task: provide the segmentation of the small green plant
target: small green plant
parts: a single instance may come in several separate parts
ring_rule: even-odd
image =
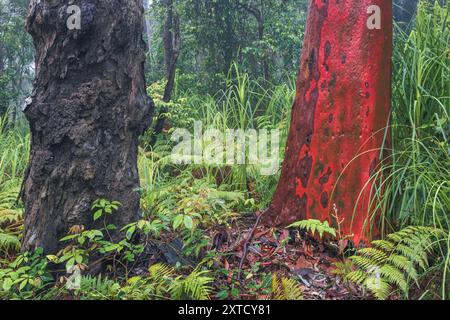
[[[314,235],[316,232],[318,233],[320,238],[323,238],[324,234],[328,234],[336,238],[337,234],[337,233],[336,229],[335,229],[329,225],[328,221],[321,222],[320,220],[310,219],[308,220],[304,220],[296,222],[287,227],[290,228],[297,228],[305,230],[309,232]]]
[[[87,276],[81,277],[79,289],[75,289],[74,295],[81,300],[112,300],[120,298],[120,294],[121,288],[120,284],[106,277],[102,277],[101,275],[97,277]]]
[[[170,288],[171,298],[177,300],[187,299],[196,300],[208,300],[211,293],[212,289],[210,285],[214,280],[208,276],[209,271],[196,269],[190,274],[184,278],[180,276],[175,279]]]
[[[0,251],[6,254],[11,251],[20,251],[20,242],[19,237],[22,225],[22,209],[16,205],[18,190],[15,188],[10,190],[5,190],[4,192],[0,192]]]
[[[173,267],[162,264],[155,264],[150,267],[148,276],[144,277],[134,277],[128,280],[126,285],[122,289],[125,296],[134,299],[160,299],[164,300],[168,299],[179,300],[208,300],[212,289],[210,285],[213,279],[208,276],[208,271],[197,269],[193,270],[188,276],[177,276]]]
[[[273,274],[272,279],[272,298],[275,300],[303,300],[303,295],[302,290],[298,282],[293,279],[282,277],[280,281],[279,277],[275,274]]]
[[[113,201],[113,202],[103,199],[94,202],[92,209],[95,210],[93,214],[93,219],[96,220],[103,218],[103,229],[84,230],[84,226],[75,225],[70,228],[69,234],[60,240],[68,245],[55,256],[47,256],[53,263],[65,263],[67,273],[74,268],[81,271],[87,269],[89,262],[89,258],[94,254],[100,254],[104,260],[112,260],[113,266],[117,263],[126,269],[126,264],[135,260],[135,257],[143,251],[143,246],[139,244],[134,244],[130,242],[137,226],[145,228],[147,224],[138,223],[125,227],[120,231],[126,231],[125,238],[114,241],[109,232],[117,229],[115,225],[110,224],[106,226],[106,216],[111,214],[120,207],[120,203]]]
[[[53,278],[48,271],[47,267],[49,262],[43,254],[43,250],[40,248],[32,252],[26,252],[20,255],[4,269],[0,269],[0,298],[10,298],[29,299],[35,297],[37,291],[53,280]]]
[[[112,215],[113,211],[118,209],[119,208],[121,204],[120,203],[116,201],[112,201],[112,202],[105,199],[98,199],[93,203],[92,210],[95,210],[93,217],[94,221],[96,221],[103,217],[107,215]]]

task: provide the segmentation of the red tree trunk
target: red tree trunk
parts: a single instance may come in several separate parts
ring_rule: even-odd
[[[291,126],[281,178],[271,206],[266,215],[266,222],[273,225],[285,225],[303,219],[327,220],[336,226],[336,219],[332,218],[336,208],[341,225],[343,235],[352,235],[355,244],[369,239],[370,224],[367,219],[371,200],[371,176],[379,164],[385,131],[390,113],[392,37],[392,0],[349,0],[333,1],[311,0],[299,75],[297,85],[297,94],[293,108]],[[374,5],[380,8],[380,28],[376,27],[377,13],[368,9]]]

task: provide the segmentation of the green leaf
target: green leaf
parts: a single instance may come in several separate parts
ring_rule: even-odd
[[[70,235],[65,237],[64,237],[60,239],[60,242],[64,242],[70,240],[71,240],[77,237],[79,235]]]
[[[75,258],[73,257],[69,259],[66,264],[66,270],[67,270],[71,269],[74,265],[75,261]]]
[[[100,209],[96,211],[93,216],[94,221],[96,221],[101,218],[101,217],[103,213],[103,211],[104,210]]]
[[[184,216],[180,214],[176,216],[173,222],[173,228],[174,230],[178,229],[178,227],[182,224],[184,220]]]
[[[114,224],[111,224],[107,225],[106,229],[110,231],[112,230],[116,230],[117,228]]]
[[[19,291],[21,291],[25,288],[28,283],[28,280],[27,279],[23,280],[20,284],[19,289]]]
[[[75,261],[79,264],[81,264],[83,261],[83,257],[81,255],[77,255],[75,258]]]
[[[2,286],[4,291],[9,291],[11,288],[13,284],[13,282],[11,278],[6,278],[3,282],[3,286]]]
[[[131,239],[133,236],[135,232],[136,228],[136,226],[134,226],[130,227],[127,231],[126,236],[128,240],[132,240]]]
[[[189,216],[185,215],[187,216],[184,216],[184,223],[185,227],[189,230],[192,230],[193,228],[193,219]]]
[[[52,262],[56,263],[58,261],[58,257],[54,255],[48,255],[46,256],[49,261]]]

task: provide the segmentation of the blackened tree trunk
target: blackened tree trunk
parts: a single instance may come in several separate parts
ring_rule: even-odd
[[[311,219],[327,220],[336,226],[336,220],[331,217],[337,211],[343,235],[352,235],[356,244],[369,238],[369,218],[372,184],[369,180],[380,161],[380,155],[390,111],[392,38],[392,1],[387,0],[333,1],[321,1],[311,0],[299,75],[297,85],[297,93],[292,113],[292,121],[281,179],[272,203],[265,216],[266,223],[277,225],[286,225],[298,220]],[[377,26],[377,10],[371,5],[376,5],[381,8],[379,30]]]
[[[139,195],[137,190],[139,183],[137,165],[138,137],[149,124],[153,105],[145,90],[144,70],[143,11],[142,0],[106,0],[46,1],[30,0],[26,29],[33,37],[36,50],[36,77],[31,102],[25,111],[31,130],[31,153],[23,191],[23,198],[25,205],[25,227],[22,248],[28,250],[41,247],[47,252],[55,252],[60,245],[58,240],[74,225],[83,225],[87,228],[94,226],[90,207],[98,197],[121,202],[122,206],[107,222],[120,227],[139,218]],[[67,8],[73,4],[80,7],[81,29],[73,29],[76,25],[75,20],[66,21],[76,12]]]

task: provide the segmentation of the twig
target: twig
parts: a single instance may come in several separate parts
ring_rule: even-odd
[[[18,205],[21,200],[22,199],[25,191],[25,186],[26,180],[28,177],[30,171],[30,167],[28,165],[25,171],[24,177],[22,181],[18,195],[15,202],[15,205]]]
[[[258,215],[256,222],[253,227],[249,235],[249,236],[244,244],[244,250],[243,255],[240,262],[238,271],[237,280],[240,281],[241,279],[241,274],[243,265],[247,257],[248,253],[249,246],[252,242],[254,237],[255,232],[259,225],[263,216],[265,215],[268,210],[267,210]]]

